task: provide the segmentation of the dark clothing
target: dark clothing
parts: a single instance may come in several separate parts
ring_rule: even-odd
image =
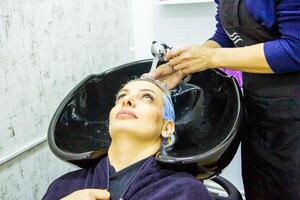
[[[248,131],[245,135],[242,142],[242,168],[244,188],[247,200],[300,200],[300,194],[300,137],[299,98],[287,97],[264,98],[253,95],[245,91],[245,102],[248,114],[247,117],[247,127]]]
[[[127,189],[131,184],[134,179],[135,175],[137,175],[138,172],[145,162],[147,160],[143,159],[145,160],[138,161],[138,162],[131,165],[126,168],[121,170],[117,172],[115,171],[114,167],[110,165],[109,170],[109,183],[110,199],[113,200],[117,200],[121,198],[126,191]]]
[[[300,200],[300,102],[300,71],[296,71],[292,73],[270,74],[263,74],[243,73],[245,104],[247,116],[245,134],[242,140],[242,168],[245,193],[247,200]],[[273,41],[282,36],[279,29],[268,29],[253,19],[247,9],[246,0],[220,0],[219,7],[219,17],[224,30],[236,47],[240,47],[252,45],[259,43]],[[289,0],[281,0],[282,4]],[[297,67],[300,69],[300,62]]]
[[[168,199],[185,200],[212,200],[212,198],[204,185],[190,174],[183,172],[179,172],[163,169],[155,159],[154,157],[150,157],[140,169],[129,188],[122,197],[123,199],[138,200],[148,199],[155,200],[164,200]],[[43,199],[44,200],[55,200],[66,196],[77,190],[90,188],[103,189],[109,188],[109,162],[107,157],[103,159],[94,167],[83,169],[68,173],[54,181],[49,187]]]
[[[274,72],[279,73],[298,71],[300,70],[300,4],[300,0],[246,0],[245,5],[250,17],[254,19],[261,26],[269,30],[275,31],[280,33],[280,36],[273,40],[266,41],[264,44],[264,52],[268,63]],[[218,8],[218,12],[216,16],[217,24],[217,29],[214,35],[211,39],[215,41],[223,47],[234,47],[234,44],[227,35],[220,20],[219,6]],[[218,5],[221,0],[214,0]],[[233,12],[229,10],[228,13]]]

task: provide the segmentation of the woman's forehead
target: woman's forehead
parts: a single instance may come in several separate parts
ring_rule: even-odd
[[[131,81],[124,86],[121,90],[145,90],[145,89],[153,91],[156,95],[162,96],[163,92],[161,88],[160,88],[155,84],[149,81],[139,80],[133,80],[135,81]]]

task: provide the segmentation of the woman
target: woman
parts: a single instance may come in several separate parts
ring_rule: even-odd
[[[108,151],[108,157],[104,158],[94,167],[80,170],[69,173],[59,178],[52,183],[49,188],[43,199],[83,200],[90,199],[110,199],[114,200],[119,199],[194,199],[205,200],[212,199],[207,190],[202,183],[189,174],[184,172],[177,172],[164,169],[156,162],[154,156],[160,149],[162,144],[174,131],[174,123],[175,117],[174,110],[169,92],[161,82],[147,78],[142,78],[127,83],[117,94],[115,106],[111,109],[109,119],[109,131],[112,141]]]
[[[149,75],[164,80],[171,89],[178,84],[185,75],[212,68],[223,67],[243,72],[243,88],[247,113],[246,119],[247,131],[243,138],[242,145],[242,167],[245,192],[247,199],[263,200],[274,199],[278,200],[283,199],[295,200],[300,198],[300,86],[300,0],[216,0],[218,11],[216,16],[217,28],[213,37],[202,45],[197,45],[170,51],[166,56],[167,63],[161,66]]]

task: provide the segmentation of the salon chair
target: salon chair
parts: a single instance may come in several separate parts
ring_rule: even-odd
[[[230,163],[236,152],[240,141],[242,126],[243,113],[242,96],[241,91],[235,79],[218,69],[208,70],[193,74],[187,82],[182,83],[171,92],[174,105],[176,118],[175,124],[176,130],[173,143],[162,147],[160,153],[156,156],[156,160],[166,167],[170,167],[176,170],[184,170],[193,174],[200,180],[210,179],[223,187],[228,194],[228,197],[214,196],[218,200],[242,200],[241,194],[230,182],[217,175]],[[151,67],[152,59],[148,59],[125,64],[111,69],[102,73],[88,76],[71,90],[58,107],[50,123],[48,134],[48,141],[50,148],[55,155],[63,160],[81,167],[86,167],[94,165],[102,158],[107,155],[107,151],[111,140],[108,131],[109,112],[115,101],[115,95],[120,88],[122,84],[149,71]]]

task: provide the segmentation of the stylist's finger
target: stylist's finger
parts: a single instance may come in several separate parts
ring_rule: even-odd
[[[173,66],[173,69],[177,71],[181,70],[182,71],[187,69],[187,71],[189,67],[191,62],[187,61],[185,62],[183,62],[179,64]]]
[[[170,65],[174,67],[175,66],[180,64],[184,64],[184,62],[190,60],[192,57],[190,53],[188,52],[183,52],[183,53],[179,55],[181,56],[178,56],[170,60],[169,61]]]
[[[96,189],[92,189],[92,191],[94,195],[97,200],[99,199],[100,200],[109,200],[110,198],[110,193],[106,190]]]
[[[161,78],[161,77],[169,75],[175,72],[175,71],[169,63],[166,63],[159,66],[159,67],[152,71],[143,75],[152,77],[152,78],[157,79]]]
[[[164,78],[163,79],[162,81],[166,83],[169,89],[172,89],[176,87],[181,81],[185,76],[183,73],[178,71],[179,72],[176,72],[169,76]]]
[[[167,61],[173,58],[178,56],[184,52],[189,48],[185,47],[183,48],[177,49],[173,49],[167,52],[167,54],[165,56],[165,60],[167,60]]]

